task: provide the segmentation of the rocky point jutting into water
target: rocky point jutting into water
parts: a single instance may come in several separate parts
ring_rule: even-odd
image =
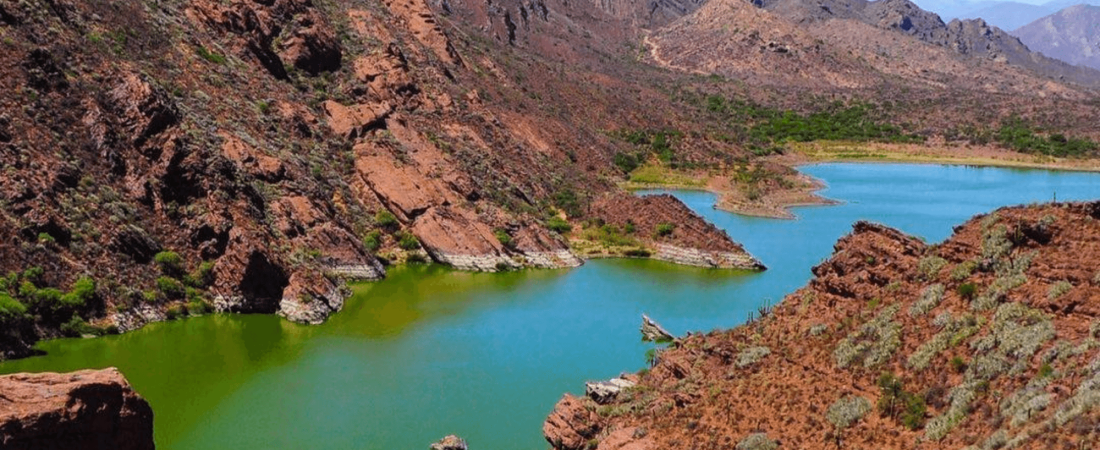
[[[153,434],[153,412],[147,402],[132,390],[125,378],[115,369],[87,370],[66,374],[14,374],[0,377],[0,448],[7,450],[150,450],[154,449]]]
[[[1100,251],[1100,203],[1072,203],[1003,208],[968,221],[942,244],[930,245],[885,226],[862,222],[836,244],[833,256],[813,269],[814,279],[772,309],[763,308],[754,320],[732,330],[684,336],[656,355],[653,366],[641,373],[635,386],[623,388],[613,397],[600,389],[584,399],[566,395],[557,405],[542,429],[554,449],[633,449],[727,448],[748,449],[805,448],[1091,448],[1100,438],[1100,261],[1086,256]]]

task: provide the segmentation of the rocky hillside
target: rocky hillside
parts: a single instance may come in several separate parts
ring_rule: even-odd
[[[879,1],[855,0],[833,0],[822,2],[810,2],[803,0],[759,0],[752,3],[799,24],[822,22],[821,27],[833,26],[832,22],[849,20],[861,22],[876,28],[914,37],[919,40],[977,60],[987,60],[996,63],[1004,63],[1023,68],[1042,77],[1092,87],[1100,86],[1100,72],[1076,67],[1032,52],[1016,38],[980,19],[957,20],[945,24],[938,15],[924,10],[908,0],[883,0]]]
[[[153,432],[153,412],[147,402],[134,392],[124,377],[115,369],[81,371],[68,374],[17,374],[0,377],[0,448],[15,450],[150,450],[154,449]]]
[[[956,227],[954,236],[935,246],[880,225],[860,223],[836,244],[834,256],[813,269],[814,280],[772,309],[762,308],[755,319],[733,330],[684,336],[656,354],[652,367],[618,382],[617,395],[592,386],[593,398],[564,397],[543,427],[549,442],[557,449],[606,449],[961,448],[1089,448],[1100,439],[1100,308],[1100,261],[1080,257],[1100,250],[1100,202],[1004,208]]]
[[[1061,60],[1071,64],[1100,69],[1100,29],[1097,25],[1100,21],[1100,6],[1078,5],[1067,8],[1056,13],[1039,19],[1017,29],[1013,33],[1032,50],[1040,52],[1047,56]]]
[[[580,265],[563,234],[581,220],[598,220],[589,205],[603,194],[620,192],[613,181],[624,176],[613,157],[629,145],[610,132],[623,129],[688,129],[689,117],[639,115],[637,111],[676,111],[667,95],[622,73],[568,68],[558,59],[522,51],[439,17],[423,0],[364,1],[280,0],[266,2],[185,0],[115,3],[92,0],[20,1],[0,0],[0,164],[7,169],[0,186],[0,316],[0,357],[23,356],[37,338],[122,332],[152,321],[212,311],[277,313],[297,322],[318,323],[343,306],[345,278],[380,279],[386,264],[429,260],[472,271]],[[744,152],[735,145],[687,136],[677,143],[676,161],[712,163]],[[683,230],[669,235],[638,235],[639,247],[656,254],[655,244],[684,246],[698,238]],[[599,62],[602,52],[576,51],[574,64]],[[683,207],[672,222],[698,218]],[[734,246],[724,233],[713,237]]]

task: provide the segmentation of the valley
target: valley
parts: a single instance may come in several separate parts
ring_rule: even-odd
[[[719,401],[742,402],[744,385],[716,383],[701,404],[677,370],[637,339],[637,321],[647,313],[682,337],[667,354],[674,360],[707,367],[691,383],[729,369],[694,352],[694,345],[729,344],[755,328],[777,352],[803,339],[759,321],[768,311],[790,312],[792,293],[820,288],[823,266],[847,272],[845,251],[869,233],[914,252],[934,253],[961,223],[1005,205],[1096,199],[1100,164],[1100,70],[1051,58],[982,19],[945,20],[907,0],[652,0],[648,2],[547,0],[0,0],[0,374],[0,430],[0,447],[35,448],[121,442],[141,448],[412,448],[458,433],[474,448],[546,448],[538,430],[562,392],[579,392],[585,382],[639,370],[651,402],[567,400],[552,414],[544,436],[558,449],[734,448],[754,424],[705,422],[708,442],[690,433]],[[1058,256],[1089,245],[1089,202],[1005,210],[1022,220],[1045,214],[1077,225],[1042,251]],[[1088,442],[1092,435],[1059,431],[1043,442],[1017,424],[1001,428],[992,412],[961,435],[936,436],[960,447],[997,432],[1027,444]],[[869,420],[857,435],[868,445],[892,445],[916,435],[887,420]],[[834,300],[812,313],[854,325],[868,315]],[[836,375],[871,399],[869,371]],[[839,276],[854,287],[833,297],[876,289],[880,280]],[[1050,21],[1039,34],[1065,27],[1067,43],[1081,41],[1086,29]],[[765,371],[745,383],[800,380],[797,369],[787,378]],[[931,396],[921,419],[945,415],[941,397]],[[904,381],[929,389],[930,377],[901,369]],[[1090,303],[1090,285],[1076,278],[1072,297]],[[913,336],[928,336],[937,325],[915,321]],[[801,428],[789,443],[824,439]],[[771,447],[768,429],[747,444]],[[919,284],[899,269],[907,294]],[[788,402],[774,419],[806,406]],[[1073,427],[1089,426],[1087,413]]]

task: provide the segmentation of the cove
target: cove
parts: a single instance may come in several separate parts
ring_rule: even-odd
[[[157,446],[162,449],[418,449],[450,433],[465,437],[473,449],[545,449],[540,423],[563,392],[580,392],[585,380],[606,378],[643,367],[646,346],[639,341],[638,324],[644,311],[676,334],[737,326],[762,303],[778,301],[811,278],[810,268],[831,254],[833,244],[860,218],[884,223],[934,242],[947,238],[953,225],[1000,206],[1050,200],[1100,199],[1099,174],[933,165],[860,164],[821,164],[800,168],[829,184],[823,195],[844,202],[837,206],[796,208],[797,221],[742,217],[713,209],[714,196],[699,192],[674,192],[689,206],[726,231],[771,269],[758,274],[688,268],[647,260],[595,260],[573,270],[478,274],[456,272],[435,266],[395,267],[384,282],[357,285],[345,309],[320,327],[299,326],[270,315],[220,315],[155,324],[129,334],[89,340],[72,339],[43,342],[39,347],[48,355],[0,364],[0,373],[119,367],[155,410]]]

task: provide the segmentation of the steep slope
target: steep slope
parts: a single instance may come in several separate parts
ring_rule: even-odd
[[[684,336],[656,355],[654,364],[621,393],[580,399],[566,395],[548,419],[543,431],[556,449],[824,448],[1088,448],[1097,442],[1100,419],[1100,343],[1100,261],[1080,257],[1100,250],[1100,202],[1004,208],[966,222],[943,244],[929,245],[887,227],[862,222],[836,244],[834,256],[813,269],[816,278],[772,309],[762,308],[756,319],[733,330]]]
[[[581,264],[562,235],[546,226],[552,219],[595,219],[588,206],[603,193],[621,193],[612,181],[623,174],[612,162],[624,143],[608,136],[608,129],[664,129],[686,120],[673,115],[651,116],[637,111],[673,111],[666,94],[629,82],[630,77],[567,67],[559,60],[519,52],[438,18],[423,0],[395,0],[382,3],[299,0],[172,1],[116,3],[77,0],[12,2],[0,0],[0,71],[0,163],[7,169],[0,182],[0,310],[0,358],[26,356],[35,339],[132,330],[147,322],[212,311],[277,313],[297,322],[318,323],[343,306],[347,278],[379,279],[386,264],[432,260],[462,269],[495,271],[527,267],[566,267]],[[741,151],[732,145],[699,141],[684,146],[676,158],[713,162]],[[661,239],[639,236],[640,245],[688,244],[700,238],[685,230]],[[598,53],[579,52],[581,61],[599,61]],[[709,236],[735,245],[724,234]]]
[[[1100,6],[1076,5],[1062,10],[1054,14],[1041,18],[1012,32],[1031,49],[1072,64],[1100,69],[1100,10]]]
[[[798,23],[807,23],[846,19],[857,20],[876,27],[912,36],[918,39],[976,59],[984,59],[1011,64],[1025,69],[1043,77],[1093,87],[1100,86],[1100,71],[1079,68],[1032,52],[1018,40],[999,28],[991,26],[981,19],[967,20],[954,20],[945,24],[936,14],[923,10],[909,0],[883,0],[871,2],[864,0],[831,0],[823,2],[808,2],[804,0],[760,0],[752,3]]]
[[[783,87],[800,85],[814,88],[875,89],[880,100],[902,89],[965,90],[1047,96],[1084,97],[1074,90],[1031,75],[1028,71],[1006,64],[995,64],[962,56],[946,47],[926,44],[930,40],[947,41],[951,35],[937,16],[915,9],[910,13],[898,14],[894,4],[913,6],[907,2],[884,1],[867,4],[855,3],[859,10],[844,9],[844,13],[813,12],[806,3],[781,1],[766,4],[763,10],[740,0],[713,0],[698,11],[649,36],[656,62],[676,68],[728,76],[754,83]],[[801,17],[801,24],[796,24],[791,17]],[[902,37],[899,33],[912,34],[911,38]],[[960,48],[973,44],[959,43]],[[874,17],[873,25],[866,22]]]

